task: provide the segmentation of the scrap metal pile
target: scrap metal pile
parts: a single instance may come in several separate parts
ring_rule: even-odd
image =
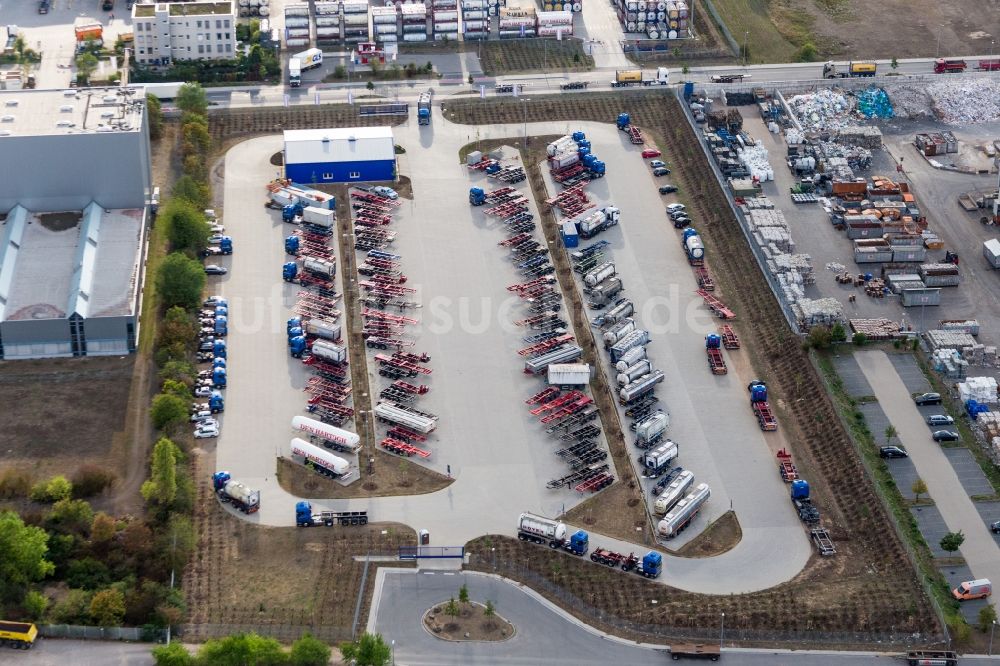
[[[964,124],[995,121],[1000,119],[1000,83],[995,78],[955,76],[957,77],[944,77],[927,85],[903,83],[894,83],[887,86],[887,90],[895,106],[897,116],[911,119],[934,118],[953,124]]]

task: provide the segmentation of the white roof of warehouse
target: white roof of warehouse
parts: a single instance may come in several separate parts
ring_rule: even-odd
[[[284,131],[285,159],[286,164],[388,160],[395,160],[394,141],[391,126],[375,127],[338,128],[295,130]]]

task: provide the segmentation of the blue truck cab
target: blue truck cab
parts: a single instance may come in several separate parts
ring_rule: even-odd
[[[286,254],[297,256],[299,252],[300,244],[300,240],[298,236],[291,235],[285,238],[284,245]]]
[[[300,501],[295,504],[296,520],[296,525],[300,527],[311,526],[313,525],[312,508],[310,502],[306,501]]]
[[[307,350],[307,342],[305,336],[300,335],[289,338],[289,345],[290,355],[294,358],[301,358]]]
[[[213,390],[209,398],[208,403],[210,412],[213,414],[219,413],[224,411],[224,400],[220,391]]]
[[[215,340],[213,343],[213,347],[212,349],[214,357],[223,358],[227,358],[226,345],[225,341],[221,340]]]
[[[650,551],[642,558],[641,565],[637,572],[648,578],[657,578],[660,574],[662,570],[662,555],[654,551]]]
[[[302,320],[300,316],[295,316],[288,319],[286,323],[286,333],[291,337],[291,333],[292,329],[297,328],[301,329],[302,325]]]
[[[294,262],[288,262],[282,265],[282,277],[285,282],[293,282],[298,274],[298,265]]]
[[[223,236],[219,243],[219,247],[222,255],[229,255],[233,254],[233,242],[231,236]]]
[[[485,192],[482,188],[474,187],[469,190],[469,203],[473,206],[479,206],[484,204],[486,200]]]
[[[617,118],[616,123],[618,130],[626,130],[630,125],[630,115],[627,113],[620,113]]]
[[[228,333],[227,321],[227,317],[217,315],[215,319],[214,326],[214,334],[217,336],[226,336]]]
[[[589,536],[587,532],[583,530],[579,530],[574,533],[564,545],[565,550],[579,556],[585,555],[589,549]]]
[[[282,208],[282,221],[290,223],[294,223],[297,217],[301,217],[303,210],[303,206],[298,203],[295,204],[287,205]]]
[[[213,387],[217,389],[226,387],[226,369],[221,367],[215,367],[212,372],[212,377]]]

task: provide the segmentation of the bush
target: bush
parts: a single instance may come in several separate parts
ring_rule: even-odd
[[[169,307],[177,305],[187,308],[197,307],[201,301],[201,296],[206,280],[203,264],[177,251],[168,255],[161,264],[156,276],[156,283],[157,289],[165,306]]]
[[[852,340],[853,344],[857,346],[864,346],[868,340],[868,336],[862,332],[858,332],[853,335]]]
[[[46,518],[46,524],[51,530],[82,535],[89,530],[93,522],[94,514],[92,508],[85,500],[63,499],[54,504],[52,510]]]
[[[85,464],[78,468],[72,477],[73,497],[78,498],[88,498],[99,494],[114,484],[116,476],[113,472],[92,464]]]
[[[830,328],[823,326],[814,326],[808,333],[806,345],[818,350],[826,349],[830,347],[832,337]]]
[[[195,662],[193,657],[184,646],[175,642],[168,645],[163,645],[157,646],[152,649],[152,653],[156,666],[192,666]]]
[[[25,471],[10,468],[5,470],[0,478],[0,499],[11,499],[28,496],[32,488],[32,480],[30,475]]]
[[[150,414],[154,427],[161,430],[172,426],[179,425],[187,421],[188,415],[188,405],[187,401],[175,395],[161,393],[155,396],[153,400]]]
[[[36,621],[41,619],[44,615],[49,606],[49,600],[46,596],[36,591],[32,590],[27,592],[22,602],[22,605],[29,618]]]
[[[61,475],[57,475],[48,480],[37,483],[31,490],[30,497],[33,501],[42,502],[56,502],[64,499],[68,499],[72,494],[73,488],[71,482]]]
[[[91,598],[88,592],[78,589],[71,589],[65,597],[56,603],[52,610],[51,615],[53,622],[60,624],[79,624],[87,622]]]
[[[796,60],[799,62],[813,62],[817,60],[818,56],[818,51],[816,46],[810,42],[806,42],[801,46],[796,55]]]
[[[98,560],[89,557],[70,562],[65,576],[65,581],[70,587],[86,590],[94,590],[108,586],[113,582],[113,578],[107,566]]]
[[[328,645],[306,633],[298,640],[292,644],[289,661],[292,666],[326,666],[329,662],[331,655],[331,650]]]
[[[89,608],[89,614],[94,623],[103,627],[117,626],[121,624],[125,611],[124,596],[122,592],[115,588],[108,588],[96,593],[92,599]]]

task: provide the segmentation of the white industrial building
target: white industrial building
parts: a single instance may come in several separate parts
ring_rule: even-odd
[[[150,192],[150,158],[144,91],[109,87],[102,89],[0,91],[0,164],[4,165],[4,187],[0,189],[0,359],[127,354],[135,350],[146,238],[146,202]]]
[[[232,59],[236,57],[236,7],[234,1],[224,2],[157,2],[153,4],[136,4],[132,6],[132,18],[134,34],[134,58],[140,65],[169,66],[175,61],[201,59]]]
[[[347,128],[292,130],[284,131],[284,160],[286,177],[294,182],[303,184],[393,181],[396,175],[396,167],[394,141],[391,126]]]

